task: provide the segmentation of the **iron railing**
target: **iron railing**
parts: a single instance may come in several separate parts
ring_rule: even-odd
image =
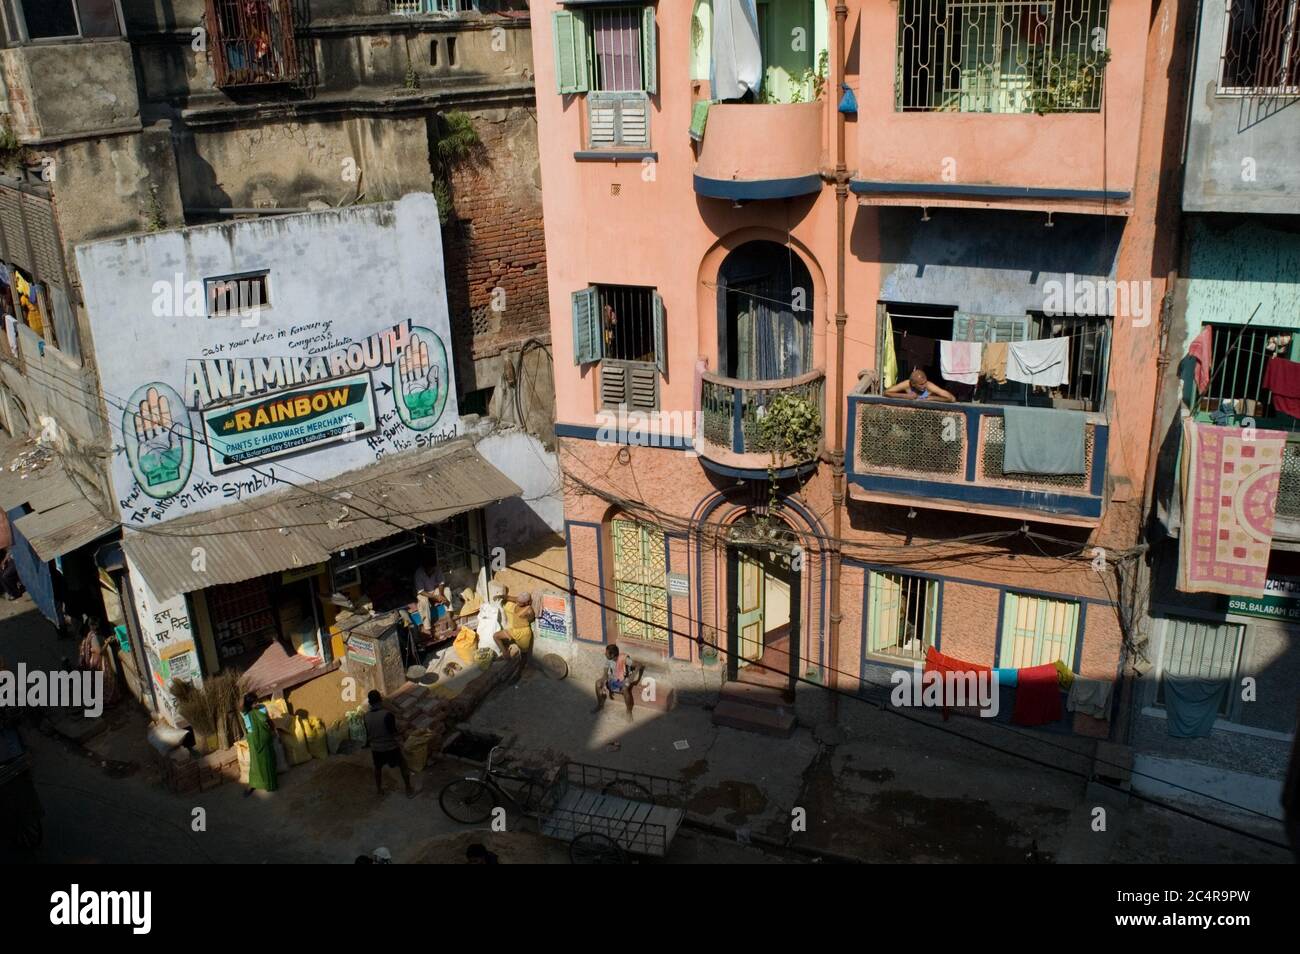
[[[1107,37],[1108,0],[986,0],[982,2],[956,2],[952,0],[899,0],[896,72],[896,109],[903,111],[943,111],[1000,113],[1090,112],[1101,109],[1105,65],[1110,60]]]
[[[767,406],[779,395],[796,394],[808,400],[816,409],[819,421],[825,421],[823,402],[824,371],[816,370],[786,381],[752,381],[724,377],[706,372],[703,376],[701,399],[702,426],[704,443],[723,448],[738,454],[770,454],[760,435],[760,420]],[[786,460],[785,466],[803,464],[808,460]],[[807,459],[816,458],[815,450]]]
[[[215,76],[215,85],[222,88],[287,83],[297,79],[300,73],[294,26],[294,13],[291,0],[205,0],[210,52]]]
[[[1225,0],[1226,4],[1218,91],[1222,94],[1239,94],[1268,93],[1300,94],[1300,0]]]
[[[389,0],[389,12],[398,15],[414,15],[438,13],[451,14],[478,12],[481,6],[489,11],[502,6],[494,0],[467,0]]]
[[[1288,329],[1224,325],[1211,325],[1213,359],[1208,386],[1198,397],[1196,409],[1203,413],[1214,413],[1226,402],[1235,417],[1268,418],[1274,416],[1270,392],[1262,385],[1269,360],[1273,357],[1289,357],[1293,332]]]

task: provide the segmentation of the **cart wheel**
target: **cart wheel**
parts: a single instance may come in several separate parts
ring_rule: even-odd
[[[569,852],[571,863],[576,864],[622,864],[625,860],[623,851],[609,836],[596,832],[586,832],[577,836],[570,844]]]
[[[602,791],[603,795],[620,797],[635,801],[654,804],[654,798],[651,792],[643,785],[631,779],[617,779],[605,785]]]
[[[445,786],[440,793],[439,802],[444,813],[454,820],[463,824],[477,824],[485,821],[490,817],[495,806],[495,799],[492,791],[484,782],[474,779],[458,779]]]
[[[554,680],[564,680],[568,674],[568,663],[558,654],[551,653],[541,657],[540,666],[545,676]]]
[[[29,851],[37,849],[43,841],[43,826],[40,815],[36,812],[32,812],[18,822],[15,837],[16,844],[22,850]]]

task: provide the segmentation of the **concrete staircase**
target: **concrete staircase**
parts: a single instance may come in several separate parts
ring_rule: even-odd
[[[783,738],[791,737],[796,723],[793,705],[785,701],[782,691],[772,687],[742,682],[728,682],[722,688],[719,701],[713,711],[712,724]]]

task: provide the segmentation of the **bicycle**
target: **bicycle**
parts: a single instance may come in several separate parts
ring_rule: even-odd
[[[490,752],[485,767],[479,775],[455,780],[445,785],[439,796],[440,807],[449,818],[463,824],[479,824],[490,818],[494,809],[507,802],[524,815],[534,813],[539,806],[549,786],[543,778],[536,775],[512,773],[493,768],[493,759],[501,746],[495,746]],[[503,783],[517,783],[520,787],[519,792],[511,792]]]

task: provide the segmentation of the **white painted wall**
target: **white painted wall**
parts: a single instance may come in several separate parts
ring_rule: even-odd
[[[530,434],[518,429],[512,429],[490,434],[475,445],[483,457],[509,477],[523,490],[522,496],[486,508],[489,540],[492,545],[505,547],[509,559],[509,547],[526,542],[546,532],[561,533],[564,519],[558,456]]]
[[[143,234],[78,246],[77,259],[115,453],[111,469],[116,506],[127,526],[147,525],[256,496],[283,482],[299,484],[326,479],[371,463],[386,454],[440,443],[460,433],[449,328],[440,225],[435,199],[429,194],[411,194],[395,202]],[[327,432],[327,442],[249,461],[229,461],[229,449],[240,446],[204,432],[203,412],[252,408],[272,413],[259,399],[320,392],[321,374],[332,383],[353,382],[353,394],[373,395],[374,430],[347,438]],[[269,306],[250,316],[208,317],[202,290],[204,279],[269,270]],[[426,414],[417,402],[397,404],[400,394],[413,394],[436,378],[422,373],[404,374],[415,340],[423,341],[438,372],[439,412]],[[294,427],[299,439],[319,439],[320,433],[292,419],[253,432],[254,438],[282,451]],[[367,423],[372,413],[365,401],[347,406],[348,421]],[[242,396],[221,395],[222,387],[193,387],[196,381],[214,385],[224,374]],[[162,397],[166,396],[171,426],[157,427]],[[285,379],[255,378],[255,372],[288,368]],[[316,420],[339,424],[343,410]],[[307,383],[294,383],[303,372],[317,376]],[[387,336],[387,348],[374,336]]]

